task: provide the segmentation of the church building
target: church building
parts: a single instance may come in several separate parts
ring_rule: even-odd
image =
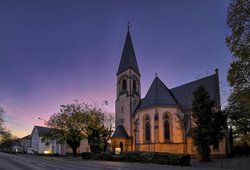
[[[174,88],[170,89],[162,82],[160,78],[156,75],[145,97],[141,99],[141,85],[140,80],[141,74],[137,62],[134,48],[129,30],[128,30],[118,70],[116,74],[117,78],[116,91],[115,116],[115,122],[116,128],[112,138],[112,151],[116,152],[123,151],[136,151],[159,152],[193,154],[197,154],[190,135],[190,127],[192,123],[191,112],[191,108],[193,96],[193,91],[202,86],[208,91],[211,99],[215,101],[217,109],[220,110],[220,95],[219,86],[218,69],[216,69],[214,74],[179,86]],[[212,154],[226,155],[226,142],[224,139],[217,148],[212,148]]]

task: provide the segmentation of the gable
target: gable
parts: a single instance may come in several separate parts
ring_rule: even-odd
[[[149,106],[158,105],[178,106],[178,105],[174,97],[171,93],[171,92],[160,79],[156,76],[147,93],[145,97],[142,101],[138,109],[147,107]]]

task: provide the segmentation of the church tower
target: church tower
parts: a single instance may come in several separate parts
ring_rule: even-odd
[[[118,126],[120,127],[124,127],[125,131],[126,131],[128,136],[132,136],[131,131],[131,119],[132,115],[134,112],[140,101],[141,94],[140,75],[140,74],[136,58],[135,53],[132,42],[130,32],[128,26],[128,30],[120,62],[118,70],[116,76],[117,74],[117,84],[116,97],[115,112],[116,130]]]

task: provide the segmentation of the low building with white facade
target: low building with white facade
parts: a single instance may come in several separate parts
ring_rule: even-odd
[[[29,149],[32,149],[35,153],[42,154],[52,154],[52,150],[53,152],[53,154],[65,155],[73,153],[71,148],[65,143],[64,144],[60,144],[55,141],[50,141],[48,140],[42,141],[42,139],[45,134],[49,134],[53,135],[53,133],[56,133],[55,129],[51,128],[38,126],[34,126],[34,127],[32,131],[30,139],[32,140],[30,142],[31,144]],[[87,139],[83,139],[80,144],[80,145],[77,149],[77,154],[81,154],[83,152],[90,152],[90,147]]]
[[[55,140],[52,141],[48,140],[42,141],[43,135],[47,133],[47,134],[49,133],[53,134],[54,129],[52,128],[38,126],[34,126],[34,127],[31,134],[31,149],[32,147],[34,151],[39,154],[57,154],[62,155],[65,153],[62,148],[63,148],[62,144],[58,144]]]
[[[28,152],[27,151],[27,148],[30,148],[31,146],[31,135],[27,135],[27,136],[22,137],[20,140],[21,145],[24,153]]]

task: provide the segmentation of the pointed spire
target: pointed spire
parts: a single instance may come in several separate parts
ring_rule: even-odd
[[[136,73],[140,75],[140,74],[136,58],[135,53],[133,46],[129,29],[129,22],[128,24],[128,30],[123,51],[119,66],[117,73],[117,75],[128,69],[133,69]]]

